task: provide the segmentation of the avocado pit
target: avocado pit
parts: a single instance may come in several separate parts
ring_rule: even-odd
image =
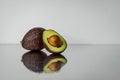
[[[62,62],[58,61],[59,62],[55,62],[49,65],[48,68],[52,71],[59,71],[62,66]]]
[[[50,36],[48,39],[47,39],[49,44],[52,46],[57,47],[61,47],[63,43],[59,36],[55,35]]]

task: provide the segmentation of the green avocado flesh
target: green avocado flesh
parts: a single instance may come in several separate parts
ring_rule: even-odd
[[[62,62],[62,66],[64,66],[66,64],[67,60],[63,58],[56,58],[51,60],[44,66],[44,68],[43,69],[45,73],[49,73],[52,72],[49,68],[48,69],[49,65],[55,62],[59,62],[58,61]]]
[[[66,49],[67,45],[66,41],[65,40],[60,34],[55,31],[50,29],[51,30],[45,30],[43,33],[43,41],[46,46],[48,50],[54,53],[58,53],[62,52]],[[53,35],[55,35],[59,36],[60,40],[61,38],[62,44],[60,47],[55,47],[49,44],[47,39],[51,36]]]

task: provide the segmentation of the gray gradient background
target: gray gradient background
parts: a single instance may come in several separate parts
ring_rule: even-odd
[[[120,0],[0,0],[0,43],[19,43],[22,38],[24,35],[30,28],[38,26],[41,26],[48,29],[50,28],[54,29],[64,36],[68,43],[73,44],[120,44]]]

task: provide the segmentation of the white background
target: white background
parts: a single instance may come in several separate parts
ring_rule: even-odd
[[[120,0],[0,0],[0,43],[4,44],[5,43],[19,43],[23,37],[26,32],[30,29],[34,27],[39,26],[43,27],[47,29],[53,29],[60,33],[67,41],[70,44],[120,44]]]

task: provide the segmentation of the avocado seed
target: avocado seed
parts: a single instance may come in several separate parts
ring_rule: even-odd
[[[59,36],[55,35],[53,35],[48,38],[48,43],[53,46],[56,47],[60,47],[63,43]]]
[[[59,62],[55,62],[51,64],[50,64],[48,68],[52,71],[56,71],[60,70],[60,69],[62,65],[61,66],[62,62],[58,61]]]

